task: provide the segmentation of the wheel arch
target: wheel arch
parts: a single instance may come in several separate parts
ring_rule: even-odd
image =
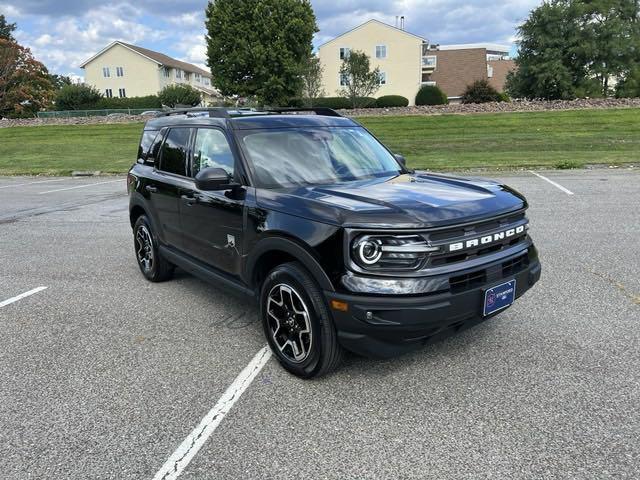
[[[330,279],[312,252],[298,242],[292,239],[279,237],[270,237],[260,241],[253,247],[250,255],[247,260],[245,270],[246,279],[257,293],[262,282],[269,272],[278,265],[293,261],[301,263],[309,272],[322,290],[336,291]]]

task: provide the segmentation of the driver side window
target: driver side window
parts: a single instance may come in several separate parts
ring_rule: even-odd
[[[223,168],[230,176],[234,176],[234,167],[235,161],[228,142],[224,134],[219,130],[211,128],[202,128],[197,131],[193,156],[192,175],[195,177],[202,169],[209,168]]]

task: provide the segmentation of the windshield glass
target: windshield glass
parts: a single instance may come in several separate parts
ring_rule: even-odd
[[[400,173],[400,167],[396,160],[377,140],[361,127],[315,127],[277,130],[272,129],[248,132],[242,140],[243,149],[250,161],[254,176],[258,187],[269,188],[341,183],[380,176],[392,176]]]

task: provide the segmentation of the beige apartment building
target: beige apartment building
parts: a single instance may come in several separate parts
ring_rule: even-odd
[[[374,96],[401,95],[408,98],[411,106],[415,103],[415,96],[422,85],[436,85],[452,100],[458,99],[463,93],[467,86],[477,80],[486,79],[499,91],[503,91],[506,74],[516,66],[508,59],[509,47],[487,44],[452,45],[446,46],[431,45],[427,39],[408,32],[401,28],[395,27],[376,20],[370,20],[327,42],[319,47],[318,55],[323,67],[323,84],[326,96],[333,96],[344,86],[344,79],[340,78],[339,70],[343,59],[353,50],[363,51],[369,55],[372,68],[378,67],[381,73],[380,87]]]
[[[156,94],[166,86],[173,84],[188,84],[201,93],[204,106],[220,96],[211,83],[211,74],[205,70],[191,64],[177,60],[161,53],[119,41],[115,41],[79,66],[85,70],[85,83],[95,87],[106,97],[136,97]]]

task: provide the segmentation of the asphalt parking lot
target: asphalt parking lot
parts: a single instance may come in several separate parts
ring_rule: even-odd
[[[545,172],[496,175],[529,197],[532,230],[543,264],[542,281],[509,310],[488,322],[415,353],[383,362],[349,356],[341,370],[329,377],[306,382],[289,375],[271,358],[180,475],[181,479],[257,479],[262,478],[383,479],[639,478],[640,466],[640,170],[606,170]],[[0,478],[152,479],[265,344],[254,307],[181,272],[170,282],[152,285],[143,280],[135,261],[123,177],[92,178],[0,178],[0,446],[3,452]]]

